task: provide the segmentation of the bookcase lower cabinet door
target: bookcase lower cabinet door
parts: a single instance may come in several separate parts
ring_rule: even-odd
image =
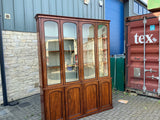
[[[61,120],[65,119],[65,111],[64,96],[64,88],[59,88],[57,89],[51,90],[47,90],[46,93],[45,100],[47,104],[45,104],[46,110],[47,111],[43,111],[46,113],[45,120],[57,120],[57,119]]]
[[[66,87],[65,90],[66,108],[66,115],[67,119],[71,119],[81,116],[83,113],[83,108],[82,93],[82,86],[80,85],[72,85],[74,86]]]
[[[99,82],[99,86],[100,100],[100,110],[110,109],[108,108],[112,107],[112,103],[111,100],[112,102],[111,98],[112,94],[111,96],[112,92],[111,94],[111,81],[101,81]]]
[[[96,82],[85,83],[83,86],[83,90],[84,94],[83,93],[84,97],[84,108],[85,114],[94,113],[92,112],[98,111],[98,104],[99,100],[98,93],[98,81]]]

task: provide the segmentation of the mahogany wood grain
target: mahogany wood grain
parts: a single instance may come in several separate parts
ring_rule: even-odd
[[[104,109],[108,107],[109,106],[111,106],[110,97],[109,97],[111,93],[110,91],[110,87],[111,87],[109,82],[105,81],[99,83],[100,95],[100,109]]]
[[[83,108],[82,104],[83,106],[82,97],[82,86],[80,85],[73,85],[69,87],[66,87],[65,91],[66,105],[66,113],[67,119],[72,119],[82,115],[83,113]]]
[[[84,94],[83,92],[84,98],[84,106],[85,110],[84,108],[85,113],[88,113],[93,112],[98,110],[99,105],[98,90],[98,82],[91,82],[89,83],[85,83],[83,86],[83,90]]]
[[[110,36],[109,29],[109,21],[105,20],[88,19],[69,17],[64,17],[60,16],[48,15],[39,14],[35,16],[37,21],[38,48],[39,64],[40,82],[41,104],[42,120],[59,120],[64,119],[62,120],[77,119],[83,117],[103,111],[112,108],[112,87],[111,89],[112,84],[110,74],[110,55],[109,34]],[[52,21],[57,23],[58,25],[59,48],[60,54],[60,71],[61,83],[57,84],[49,85],[47,83],[47,75],[46,52],[44,24],[45,21]],[[63,23],[67,23],[65,22],[71,23],[75,23],[77,27],[77,45],[79,73],[79,81],[67,82],[65,80],[65,59],[64,55],[66,51],[64,49]],[[90,24],[94,25],[94,40],[95,66],[95,78],[85,79],[84,78],[83,49],[82,24]],[[108,64],[108,76],[100,77],[99,74],[98,39],[98,25],[107,25],[107,54],[108,60],[106,64]],[[57,52],[56,50],[51,52]],[[49,68],[52,69],[54,68]]]
[[[51,120],[62,119],[60,120],[65,119],[65,111],[64,96],[64,88],[57,88],[59,89],[55,89],[47,91],[46,90],[46,95],[45,97],[46,101],[45,105],[46,103],[46,112],[45,110],[46,114],[46,120]]]

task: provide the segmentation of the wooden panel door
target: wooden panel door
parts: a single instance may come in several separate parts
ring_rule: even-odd
[[[111,82],[104,80],[106,81],[103,81],[99,82],[100,96],[100,109],[103,110],[109,108],[107,107],[111,107]]]
[[[66,86],[65,91],[66,105],[66,113],[67,119],[72,119],[82,115],[83,113],[83,109],[82,94],[82,89],[81,85],[73,85],[69,87],[67,87]]]
[[[85,83],[83,87],[83,91],[84,99],[83,98],[84,102],[84,109],[86,114],[89,113],[90,113],[94,112],[98,110],[98,105],[99,107],[98,102],[99,102],[98,93],[98,82],[91,82],[89,83]]]
[[[109,49],[110,51],[109,46],[109,28],[108,24],[102,23],[98,23],[98,66],[99,70],[98,71],[99,75],[98,73],[99,86],[100,108],[99,110],[101,111],[107,109],[112,108],[112,98],[111,100],[112,95],[111,86],[110,69],[110,54]]]
[[[64,88],[58,88],[60,89],[49,90],[46,95],[46,99],[45,99],[47,103],[46,107],[47,109],[46,114],[47,112],[46,119],[47,120],[54,120],[58,119],[61,120],[65,118],[65,111],[64,96]]]
[[[98,60],[96,56],[97,56],[97,51],[96,46],[97,41],[96,24],[95,22],[82,22],[80,23],[81,29],[81,39],[80,44],[81,42],[82,62],[81,66],[82,70],[82,74],[83,92],[84,110],[85,114],[90,114],[94,112],[98,111],[99,104],[98,87],[98,76],[97,71],[98,69],[97,64],[97,60]]]

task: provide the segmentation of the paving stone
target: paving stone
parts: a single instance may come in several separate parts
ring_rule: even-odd
[[[117,92],[113,93],[113,109],[105,111],[83,118],[79,119],[82,120],[160,120],[160,104],[158,99],[141,96],[134,96],[124,95],[123,92]],[[19,105],[11,106],[0,106],[0,120],[41,120],[41,109],[40,98],[40,94],[37,94],[30,97],[23,99],[21,99],[17,102],[19,102]],[[119,98],[120,99],[128,100],[128,104],[123,104],[118,102]],[[123,98],[120,97],[123,96]]]

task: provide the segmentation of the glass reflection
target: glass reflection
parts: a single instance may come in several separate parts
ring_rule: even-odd
[[[65,76],[66,82],[71,82],[79,80],[79,72],[78,59],[77,42],[77,29],[76,24],[72,23],[65,23],[63,24],[63,28],[64,44],[64,48],[65,64]]]
[[[94,42],[94,26],[91,24],[83,24],[82,30],[83,34],[83,55],[84,71],[84,79],[96,78],[95,77],[95,57]]]
[[[107,44],[107,27],[104,25],[99,25],[98,28],[98,42],[99,56],[99,76],[101,77],[108,76],[108,62],[107,51],[108,53]]]
[[[56,84],[61,83],[60,72],[60,54],[59,47],[58,30],[58,24],[56,22],[48,21],[44,23],[45,38],[46,48],[46,56],[47,72],[47,81],[48,85]]]

